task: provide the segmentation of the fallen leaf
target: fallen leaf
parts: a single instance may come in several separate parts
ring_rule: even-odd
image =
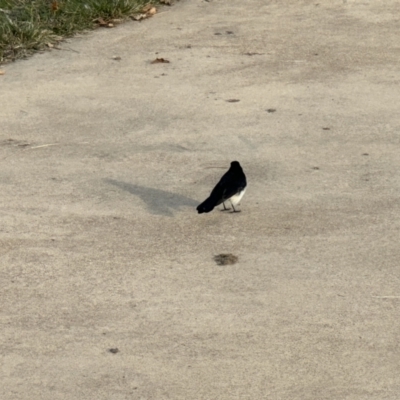
[[[95,22],[97,22],[101,25],[105,25],[106,23],[103,18],[100,17],[96,19]]]
[[[147,5],[143,7],[141,11],[143,13],[147,13],[151,8],[152,10],[153,6],[152,4],[147,4]]]
[[[116,61],[120,61],[121,59],[121,57],[117,56],[113,56],[112,59]]]
[[[240,102],[240,100],[238,99],[229,99],[227,100],[226,101],[226,102],[233,103]]]
[[[162,58],[157,58],[151,62],[151,64],[164,63],[170,63],[170,61],[166,59]]]
[[[54,13],[55,12],[59,10],[59,5],[57,1],[55,0],[53,0],[51,4],[51,9]]]
[[[111,348],[107,350],[109,351],[107,352],[113,353],[111,354],[115,354],[119,352],[119,349],[117,348]]]
[[[268,113],[272,113],[276,112],[276,109],[272,108],[270,108],[266,110]]]
[[[214,256],[214,261],[219,265],[230,265],[234,264],[238,261],[238,257],[230,253],[228,254],[221,254]]]
[[[55,46],[51,43],[47,43],[47,47],[52,48]]]
[[[105,21],[103,18],[99,17],[94,20],[95,23],[96,21],[99,25],[100,26],[104,26],[106,28],[112,28],[114,25],[109,21]]]
[[[157,11],[155,7],[152,7],[147,13],[148,16],[152,16],[152,15],[156,14]]]
[[[263,53],[253,52],[248,52],[246,53],[243,54],[249,56],[259,55],[263,55]]]
[[[5,71],[4,70],[0,70],[0,75],[4,75],[5,73]]]
[[[147,14],[143,13],[145,14],[138,14],[131,16],[132,19],[136,21],[140,21],[141,20],[147,18]]]

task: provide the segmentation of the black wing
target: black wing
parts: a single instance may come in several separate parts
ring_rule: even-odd
[[[246,178],[242,170],[240,171],[233,171],[229,170],[223,175],[221,179],[212,191],[210,197],[215,199],[217,206],[241,191],[246,187]]]

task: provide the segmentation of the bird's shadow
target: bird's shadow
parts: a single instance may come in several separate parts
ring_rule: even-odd
[[[172,217],[176,211],[180,211],[181,208],[186,207],[194,207],[198,205],[198,202],[192,199],[182,195],[161,190],[119,181],[112,179],[104,179],[105,183],[111,184],[134,195],[139,197],[146,205],[147,208],[151,214],[168,216]]]

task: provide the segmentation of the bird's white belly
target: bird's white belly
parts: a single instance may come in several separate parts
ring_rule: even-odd
[[[242,191],[236,194],[230,198],[229,199],[229,200],[233,206],[235,206],[240,203],[241,200],[245,193],[246,189],[245,187]]]

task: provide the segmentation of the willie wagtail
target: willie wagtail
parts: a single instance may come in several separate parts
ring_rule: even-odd
[[[228,171],[224,174],[207,199],[197,207],[198,214],[207,213],[213,210],[216,206],[223,204],[225,210],[226,210],[225,201],[229,200],[234,211],[232,212],[239,212],[234,208],[239,203],[245,192],[247,183],[245,174],[244,174],[243,170],[238,161],[233,161]]]

